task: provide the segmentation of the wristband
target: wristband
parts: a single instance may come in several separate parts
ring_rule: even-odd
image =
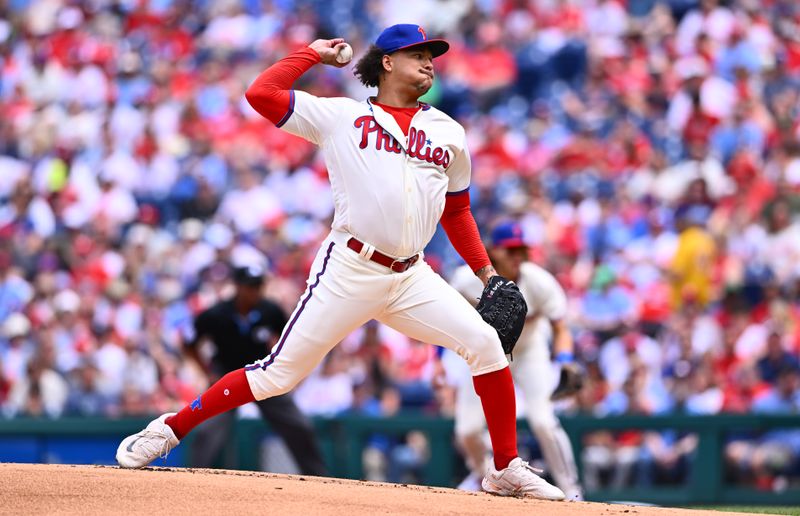
[[[557,354],[555,358],[555,362],[559,364],[564,364],[573,362],[574,358],[574,353],[567,351],[562,351]]]

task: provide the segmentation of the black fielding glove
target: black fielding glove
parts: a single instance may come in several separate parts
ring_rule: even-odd
[[[527,305],[519,289],[515,283],[499,275],[495,275],[489,279],[476,308],[484,320],[496,330],[501,342],[505,354],[511,354],[522,331],[527,313]]]
[[[551,395],[551,400],[555,401],[567,398],[575,395],[582,389],[584,382],[580,369],[575,363],[567,363],[562,365],[560,373],[559,382],[557,386]]]

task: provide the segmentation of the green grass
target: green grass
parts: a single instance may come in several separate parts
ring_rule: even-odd
[[[731,512],[752,513],[773,514],[795,516],[800,516],[800,507],[796,506],[694,506],[689,508],[698,509]]]

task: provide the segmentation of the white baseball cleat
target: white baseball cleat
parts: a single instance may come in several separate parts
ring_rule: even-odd
[[[149,423],[145,429],[122,440],[116,452],[116,459],[121,468],[141,468],[149,464],[158,457],[165,457],[179,442],[172,429],[165,423],[166,419],[176,413],[166,413]]]
[[[507,468],[497,472],[493,463],[489,467],[482,483],[483,490],[489,493],[502,496],[526,497],[558,501],[565,499],[565,494],[557,487],[550,484],[536,474],[543,472],[532,467],[518,456],[510,462]]]

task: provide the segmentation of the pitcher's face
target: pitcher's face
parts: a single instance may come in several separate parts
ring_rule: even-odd
[[[411,89],[419,96],[424,95],[432,87],[434,76],[433,57],[431,51],[424,46],[417,46],[407,49],[399,50],[388,56],[384,56],[384,67],[386,71],[386,80],[392,82],[396,81],[401,87]]]

